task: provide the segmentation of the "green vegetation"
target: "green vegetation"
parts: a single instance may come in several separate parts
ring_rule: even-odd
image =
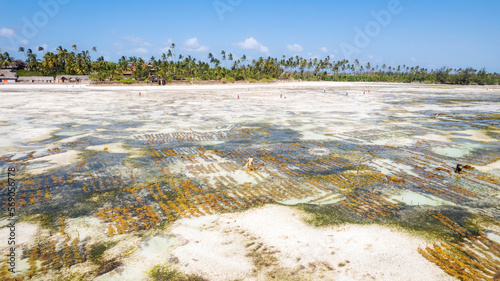
[[[117,259],[112,259],[112,260],[102,263],[100,267],[94,272],[96,276],[99,276],[109,272],[123,265],[122,262],[115,260]]]
[[[43,73],[36,71],[20,70],[19,70],[15,73],[19,76],[44,76]]]
[[[349,210],[347,211],[343,209],[338,207],[337,204],[329,205],[315,205],[303,204],[296,206],[301,210],[312,215],[311,217],[306,220],[306,223],[310,224],[316,227],[319,227],[333,225],[340,225],[348,223],[355,224],[370,224],[374,221],[366,217],[359,216],[354,212]]]
[[[47,214],[39,213],[37,214],[23,214],[20,218],[18,222],[38,223],[39,224],[41,228],[46,229],[53,230],[57,230],[57,228],[54,222],[56,219],[56,215],[51,213],[52,214]]]
[[[479,214],[475,214],[467,219],[464,223],[464,226],[468,229],[474,234],[478,234],[480,232],[484,231],[485,228],[498,227],[500,227],[500,221],[486,215]]]
[[[310,218],[306,219],[306,223],[318,227],[347,224],[360,224],[362,225],[375,224],[403,230],[430,241],[448,241],[453,240],[457,241],[461,239],[460,235],[442,224],[428,215],[429,211],[436,212],[437,210],[431,207],[408,207],[400,211],[395,216],[383,217],[378,217],[376,221],[360,215],[353,211],[339,207],[339,204],[325,205],[314,205],[304,204],[296,207],[311,215]],[[462,209],[456,208],[441,208],[439,211],[475,235],[479,228],[476,222],[478,218],[473,217],[473,215]]]
[[[124,83],[130,83],[147,80],[150,75],[157,75],[167,81],[180,80],[219,80],[225,83],[243,80],[251,82],[258,81],[273,81],[277,79],[291,79],[311,81],[343,81],[423,83],[472,84],[486,85],[500,83],[500,75],[496,73],[487,73],[485,69],[476,70],[470,67],[454,69],[446,67],[430,70],[416,66],[405,66],[373,65],[369,62],[362,64],[357,59],[353,61],[345,60],[335,61],[328,56],[322,59],[315,58],[289,57],[284,56],[280,59],[269,57],[265,58],[261,57],[248,61],[245,55],[238,59],[231,54],[226,57],[226,52],[222,50],[220,59],[209,53],[207,62],[188,56],[174,55],[175,45],[173,43],[167,53],[163,53],[159,60],[153,56],[147,61],[143,58],[122,56],[117,63],[105,61],[102,56],[93,61],[88,50],[79,52],[75,44],[71,52],[59,46],[55,52],[45,52],[41,58],[29,48],[24,52],[24,47],[20,47],[25,56],[25,60],[20,62],[25,64],[26,69],[18,72],[18,76],[35,75],[55,76],[59,74],[90,75],[91,80],[100,81],[120,81]],[[7,67],[16,60],[6,52],[0,55],[0,67]],[[39,48],[37,52],[43,52],[44,48]],[[97,52],[96,46],[92,51]],[[224,66],[220,65],[223,60]]]
[[[151,269],[149,273],[149,277],[153,280],[158,281],[165,281],[169,280],[174,281],[204,281],[207,280],[203,278],[195,275],[185,275],[178,271],[174,269],[172,269],[167,266],[156,265]]]
[[[233,83],[235,82],[235,79],[232,77],[227,77],[229,78],[224,77],[220,79],[222,80],[221,81],[224,83],[230,82]]]
[[[89,255],[88,257],[93,263],[97,264],[101,264],[102,262],[101,258],[104,252],[109,249],[115,246],[118,242],[105,242],[101,243],[95,244],[90,247]]]
[[[129,79],[121,79],[120,82],[127,84],[132,84],[134,81],[135,80]]]

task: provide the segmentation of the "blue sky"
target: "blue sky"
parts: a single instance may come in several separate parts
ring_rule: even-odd
[[[19,45],[36,50],[43,45],[50,52],[60,45],[68,49],[75,43],[81,51],[97,46],[98,53],[91,52],[92,57],[103,56],[109,60],[117,61],[122,55],[143,57],[147,60],[152,56],[159,58],[168,48],[173,41],[176,45],[176,52],[206,60],[208,51],[219,57],[222,49],[238,58],[245,54],[252,59],[261,56],[283,57],[281,55],[323,58],[329,55],[336,60],[357,58],[363,63],[369,61],[374,65],[403,65],[418,66],[432,69],[444,66],[457,68],[471,66],[477,69],[484,67],[491,72],[500,72],[500,0],[473,1],[455,0],[432,1],[428,0],[353,0],[349,1],[323,0],[314,1],[212,0],[183,1],[163,0],[142,1],[126,0],[117,1],[73,0],[8,1],[3,0],[0,21],[0,48],[17,58],[24,58],[23,54],[17,52]]]

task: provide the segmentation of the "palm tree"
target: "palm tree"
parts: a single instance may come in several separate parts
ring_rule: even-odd
[[[214,63],[214,57],[212,53],[210,53],[212,52],[208,53],[208,58],[210,63]]]
[[[172,58],[175,58],[175,47],[176,47],[175,43],[172,43],[170,48],[172,51],[172,55],[171,53]]]
[[[47,52],[44,56],[44,58],[42,62],[42,67],[41,69],[42,73],[46,75],[52,73],[57,73],[57,69],[58,61],[57,55],[51,52]]]
[[[233,56],[231,52],[228,56],[229,61],[233,62],[231,61],[233,61]],[[231,63],[230,62],[230,64],[231,64]]]
[[[18,52],[22,52],[25,56],[25,60],[26,60],[26,56],[25,49],[24,47],[19,47]]]
[[[0,67],[2,67],[2,68],[7,66],[11,63],[13,59],[9,54],[8,52],[4,52],[3,55],[0,52]]]
[[[499,79],[497,75],[488,73],[483,69],[479,71],[472,68],[459,69],[443,68],[429,71],[418,66],[412,67],[406,65],[394,67],[384,64],[379,69],[379,66],[373,67],[369,62],[362,66],[357,58],[351,64],[348,60],[334,61],[328,56],[324,59],[316,58],[289,57],[283,56],[279,59],[270,57],[265,58],[261,57],[248,63],[247,56],[243,55],[240,59],[235,59],[233,54],[221,50],[222,60],[227,66],[227,59],[231,62],[230,68],[221,67],[221,61],[208,52],[208,62],[198,61],[190,56],[185,58],[180,54],[177,62],[174,56],[175,43],[167,52],[162,54],[161,60],[156,60],[153,55],[149,61],[162,77],[169,75],[174,75],[187,78],[218,79],[225,77],[233,77],[238,80],[252,78],[259,79],[268,78],[292,77],[299,79],[331,80],[325,74],[334,72],[333,79],[337,81],[353,80],[358,81],[379,81],[408,82],[429,80],[444,83],[458,83],[462,84],[475,83],[498,83]],[[73,51],[69,52],[60,45],[55,53],[47,52],[40,61],[31,49],[19,48],[25,55],[28,69],[40,72],[46,75],[54,75],[59,73],[76,74],[87,74],[96,71],[95,79],[102,80],[109,78],[119,79],[119,73],[130,69],[129,64],[135,65],[134,78],[146,78],[150,73],[152,68],[144,63],[144,58],[122,56],[117,63],[111,62],[106,62],[102,56],[93,63],[88,50],[74,53],[78,49],[73,44]],[[0,66],[5,67],[13,60],[6,51],[3,55],[0,51]],[[38,47],[38,51],[45,51],[43,47]],[[97,52],[97,48],[93,46],[92,51]],[[169,62],[168,58],[173,58]]]
[[[72,46],[72,50],[74,51],[78,51],[77,46],[78,45],[74,44]]]
[[[26,52],[26,57],[27,55],[26,61],[28,66],[28,70],[34,69],[31,67],[34,66],[36,63],[36,56],[35,54],[33,58],[33,53],[31,49],[28,49]]]
[[[172,57],[173,57],[173,54],[171,49],[169,49],[167,54],[167,58]]]
[[[221,52],[222,57],[222,61],[224,61],[225,63],[226,57],[226,53],[223,49]],[[226,68],[226,63],[225,66]]]

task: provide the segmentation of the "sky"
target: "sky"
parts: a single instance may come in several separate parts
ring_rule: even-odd
[[[250,60],[269,56],[278,58],[298,55],[307,58],[324,58],[328,55],[335,60],[357,59],[363,64],[399,66],[403,65],[434,69],[444,66],[455,68],[471,67],[478,69],[485,67],[487,71],[500,73],[500,0],[471,1],[459,0],[432,1],[428,0],[309,0],[266,1],[262,0],[154,0],[147,1],[125,0],[58,0],[20,1],[0,0],[2,11],[0,18],[0,49],[18,59],[25,58],[18,50],[20,46],[37,51],[40,45],[47,51],[54,51],[59,45],[69,50],[74,43],[79,50],[91,50],[95,45],[97,52],[90,52],[94,59],[102,55],[106,60],[116,61],[122,56],[136,56],[148,60],[153,56],[157,58],[167,52],[172,43],[176,44],[175,53],[192,56],[206,61],[209,51],[220,59],[222,49],[239,59],[244,53]],[[41,57],[44,52],[35,52]]]

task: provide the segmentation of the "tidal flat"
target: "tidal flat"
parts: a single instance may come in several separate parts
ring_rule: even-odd
[[[102,87],[82,85],[0,85],[0,205],[0,231],[1,275],[10,280],[21,277],[37,280],[259,280],[493,280],[500,277],[500,86],[438,86],[419,84],[313,82],[286,83],[148,87]],[[16,234],[16,272],[12,273],[4,255],[9,253],[9,202],[15,202]],[[255,171],[245,169],[249,157],[254,159]],[[460,173],[454,172],[458,163],[464,167]],[[8,191],[10,186],[15,186],[15,195]]]

